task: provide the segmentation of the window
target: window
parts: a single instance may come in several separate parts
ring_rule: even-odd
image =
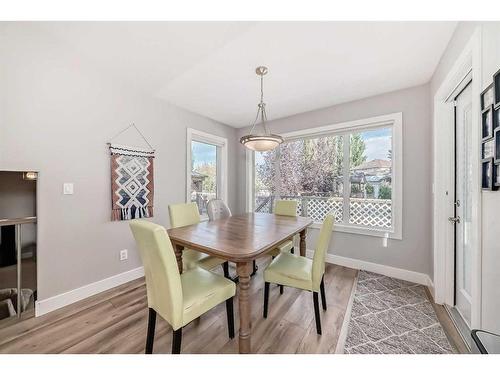
[[[250,209],[259,212],[272,212],[274,201],[278,199],[289,199],[298,201],[298,215],[311,217],[319,225],[328,213],[333,212],[337,230],[356,233],[384,236],[386,232],[393,238],[401,238],[401,127],[402,117],[400,113],[380,117],[285,134],[285,142],[277,149],[267,152],[249,152],[249,178],[251,186],[247,189],[250,195],[248,203]]]
[[[196,202],[202,217],[207,216],[206,206],[209,200],[216,198],[226,200],[227,194],[226,175],[227,177],[227,140],[223,138],[192,129],[187,129],[187,148],[188,152],[187,163],[187,171],[186,188],[187,202]]]

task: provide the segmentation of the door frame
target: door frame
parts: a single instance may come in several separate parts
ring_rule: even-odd
[[[464,83],[464,79],[468,74],[472,73],[472,114],[472,146],[473,180],[477,182],[472,185],[472,193],[471,283],[472,302],[471,311],[471,328],[481,328],[481,203],[480,158],[480,97],[482,77],[481,66],[481,28],[477,27],[469,41],[434,96],[433,143],[433,235],[434,273],[434,298],[436,303],[454,306],[455,256],[455,235],[454,226],[448,222],[448,217],[454,216],[455,162],[455,110],[453,93]]]

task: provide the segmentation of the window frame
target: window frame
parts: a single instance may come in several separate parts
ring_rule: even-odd
[[[199,142],[215,146],[217,147],[217,167],[217,190],[216,194],[218,199],[221,199],[227,202],[228,178],[228,140],[225,138],[191,128],[187,128],[186,145],[186,174],[185,199],[186,203],[191,202],[191,174],[192,152],[192,141]],[[202,215],[202,220],[208,220],[208,215]]]
[[[326,136],[345,135],[380,128],[392,128],[392,229],[375,228],[343,223],[335,223],[333,231],[380,237],[388,236],[388,238],[402,240],[403,181],[403,149],[402,124],[403,116],[401,111],[389,114],[346,122],[338,123],[281,134],[285,142],[306,138]],[[255,177],[255,156],[253,151],[246,150],[246,212],[254,211]],[[344,159],[344,186],[350,190],[349,177],[348,160]],[[349,200],[349,196],[344,189],[344,206]],[[315,222],[310,227],[320,229],[321,223]],[[349,147],[349,142],[344,141],[344,149]]]

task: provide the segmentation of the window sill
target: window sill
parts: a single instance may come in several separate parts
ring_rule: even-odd
[[[363,235],[383,238],[388,233],[388,239],[402,240],[402,236],[401,233],[397,233],[393,228],[384,230],[385,229],[379,229],[348,225],[335,223],[333,231],[345,233]],[[309,227],[315,229],[321,229],[322,223],[315,222]]]

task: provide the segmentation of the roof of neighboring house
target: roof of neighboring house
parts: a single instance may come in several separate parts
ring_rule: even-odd
[[[358,166],[353,168],[353,170],[363,170],[367,169],[384,168],[390,168],[391,166],[391,161],[389,160],[375,159],[374,160],[368,161],[363,163]]]
[[[202,180],[208,177],[207,175],[194,171],[191,171],[191,174],[192,180]]]

